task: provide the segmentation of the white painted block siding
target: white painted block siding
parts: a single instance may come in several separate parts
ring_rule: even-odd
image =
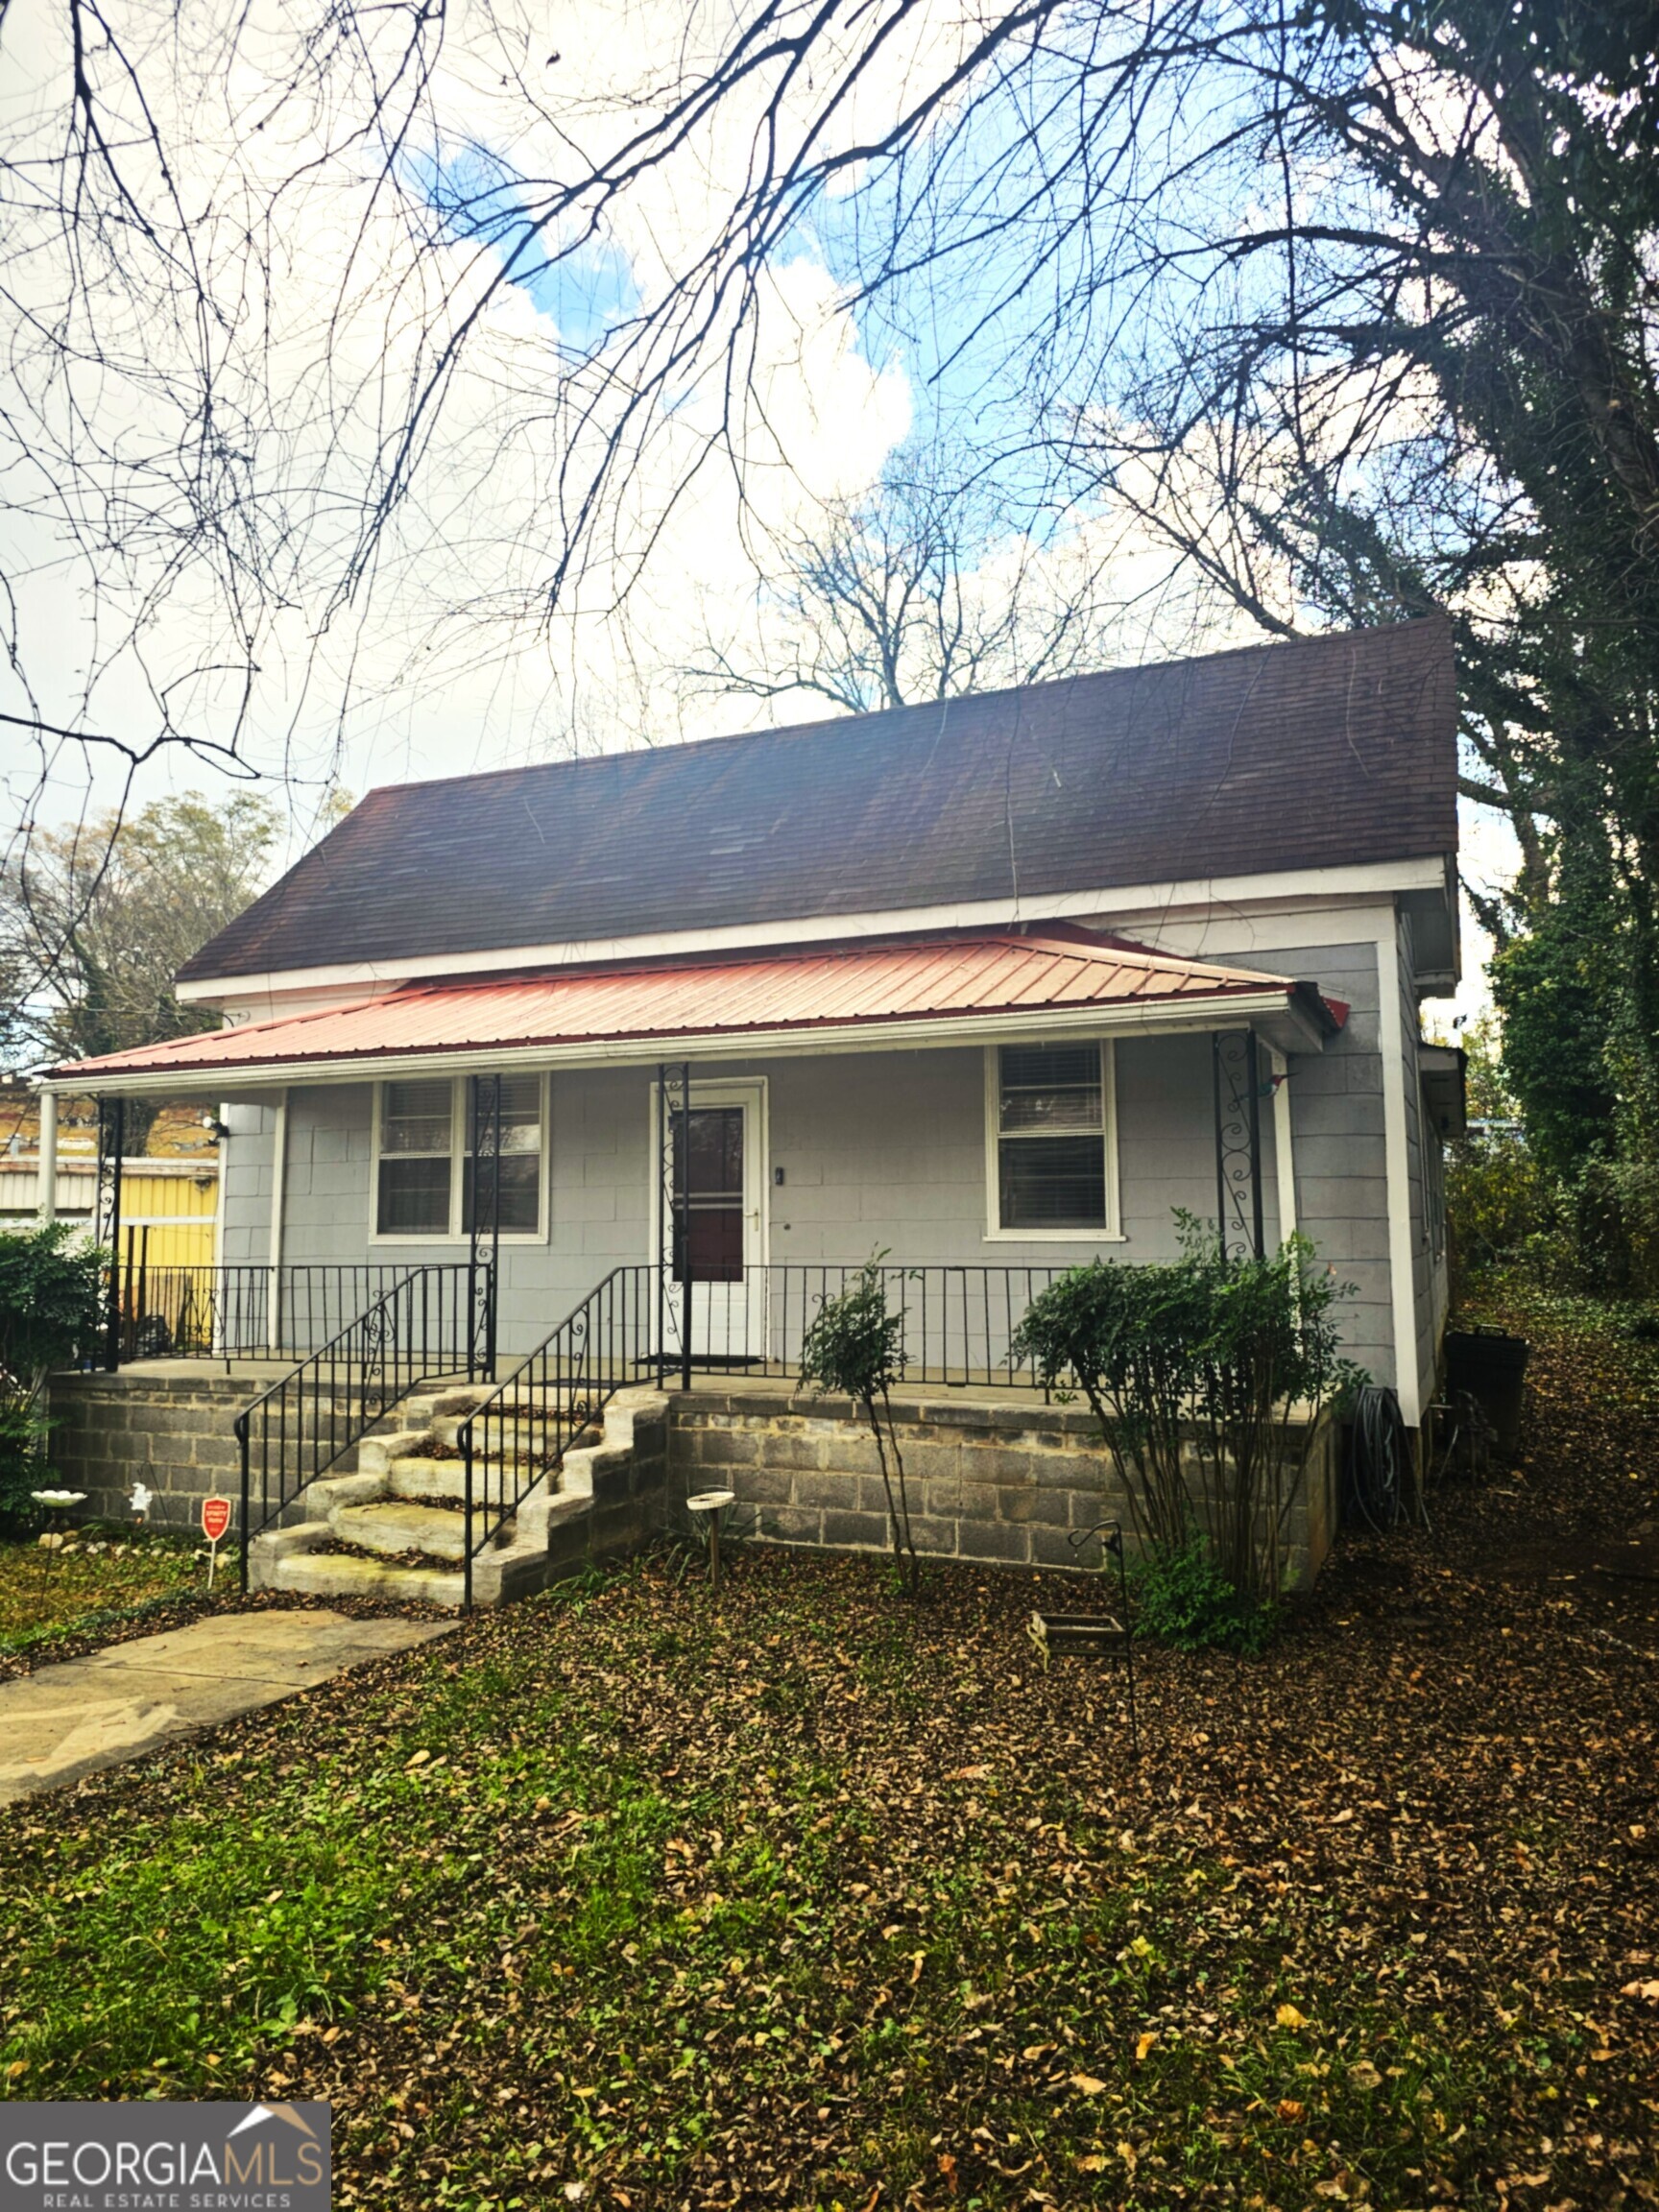
[[[1172,1209],[1214,1216],[1214,1166],[1210,1042],[1196,1036],[1119,1040],[1117,1055],[1122,1241],[1015,1242],[986,1240],[985,1081],[978,1046],[720,1064],[718,1074],[767,1077],[771,1166],[784,1168],[784,1187],[766,1186],[768,1256],[776,1262],[857,1262],[881,1245],[902,1261],[1053,1266],[1102,1255],[1127,1261],[1168,1257],[1175,1248]],[[1344,1330],[1351,1352],[1380,1382],[1396,1382],[1382,1009],[1382,958],[1403,980],[1388,996],[1406,1025],[1406,1147],[1412,1189],[1409,1259],[1417,1386],[1426,1400],[1439,1319],[1422,1190],[1414,1006],[1391,908],[1296,916],[1231,917],[1140,931],[1173,951],[1250,962],[1311,979],[1352,1007],[1347,1026],[1322,1052],[1292,1058],[1289,1080],[1299,1225],[1355,1289]],[[527,1351],[613,1265],[649,1258],[650,1070],[556,1071],[551,1082],[550,1230],[546,1241],[503,1247],[502,1349]],[[288,1115],[285,1262],[457,1261],[466,1245],[371,1244],[373,1088],[364,1084],[294,1089]],[[231,1262],[268,1259],[274,1108],[233,1107],[225,1204],[225,1259]],[[1264,1223],[1269,1240],[1278,1237],[1272,1113],[1262,1102]]]

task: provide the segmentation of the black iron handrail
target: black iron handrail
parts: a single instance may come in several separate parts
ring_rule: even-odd
[[[464,1460],[464,1604],[471,1607],[474,1559],[492,1543],[538,1483],[557,1473],[569,1447],[597,1418],[618,1388],[661,1374],[662,1358],[657,1288],[660,1268],[635,1263],[614,1268],[471,1412],[456,1431]]]
[[[206,1358],[233,1361],[305,1357],[323,1347],[412,1271],[408,1262],[218,1263],[157,1264],[148,1261],[148,1230],[130,1232],[128,1248],[113,1280],[114,1340],[120,1363],[165,1357]]]
[[[242,1587],[247,1590],[249,1544],[398,1403],[422,1383],[446,1378],[486,1379],[493,1336],[493,1271],[482,1263],[422,1264],[403,1271],[395,1283],[326,1342],[255,1398],[235,1419],[241,1483],[239,1540]]]
[[[878,1270],[889,1309],[903,1317],[900,1346],[906,1384],[948,1388],[983,1387],[1043,1391],[1043,1380],[1033,1361],[1010,1362],[1009,1347],[1030,1302],[1068,1269],[1066,1265],[989,1264],[881,1262]],[[698,1284],[692,1299],[689,1365],[700,1372],[724,1371],[765,1379],[789,1379],[798,1373],[802,1342],[821,1304],[846,1290],[863,1273],[860,1263],[772,1262],[748,1266],[725,1283]]]

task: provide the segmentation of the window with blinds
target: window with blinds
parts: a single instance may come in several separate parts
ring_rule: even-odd
[[[1020,1046],[999,1048],[997,1103],[998,1221],[1003,1232],[1105,1231],[1109,1226],[1107,1060],[1099,1043],[1077,1046]]]
[[[499,1225],[504,1234],[534,1234],[541,1218],[541,1080],[540,1076],[503,1076],[500,1085],[498,1174],[491,1154],[491,1109],[487,1091],[483,1102],[483,1129],[469,1132],[463,1193],[463,1235],[471,1233],[475,1189],[481,1200],[480,1227],[488,1230],[498,1189]],[[484,1157],[476,1159],[481,1144]]]
[[[467,1078],[388,1082],[379,1091],[376,1158],[375,1233],[384,1238],[449,1238],[470,1237],[477,1196],[480,1233],[489,1233],[497,1195],[501,1234],[531,1237],[540,1233],[546,1146],[543,1077],[518,1074],[501,1078],[498,1155],[492,1142],[490,1107],[486,1101],[481,1131],[470,1126],[470,1083]]]
[[[381,1089],[376,1233],[385,1236],[448,1236],[450,1227],[452,1157],[454,1141],[454,1085],[447,1080],[387,1083]]]

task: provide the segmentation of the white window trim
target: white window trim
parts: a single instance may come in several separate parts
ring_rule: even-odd
[[[373,1084],[368,1240],[371,1245],[403,1248],[470,1246],[471,1238],[462,1226],[465,1151],[469,1076],[452,1077],[449,1231],[404,1235],[378,1231],[378,1198],[384,1096],[389,1081],[377,1081]],[[540,1111],[539,1223],[534,1231],[500,1231],[500,1243],[529,1246],[547,1242],[550,1231],[550,1091],[547,1073],[538,1075]]]
[[[986,1220],[983,1241],[1009,1243],[1047,1243],[1091,1246],[1105,1242],[1127,1242],[1121,1224],[1118,1110],[1116,1091],[1116,1041],[1108,1038],[1095,1041],[1100,1051],[1105,1170],[1106,1224],[1097,1228],[1004,1229],[1000,1224],[999,1124],[1000,1105],[1000,1045],[988,1045],[984,1049],[985,1088]],[[1040,1037],[1021,1041],[1040,1046],[1047,1041]],[[1078,1040],[1068,1036],[1063,1042],[1074,1046]]]

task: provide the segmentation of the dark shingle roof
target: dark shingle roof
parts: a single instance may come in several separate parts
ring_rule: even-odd
[[[1417,857],[1455,851],[1455,675],[1448,626],[1429,620],[1233,652],[793,728],[374,790],[329,836],[181,970],[181,978],[227,977],[429,955],[444,968],[484,951],[1158,882]]]

